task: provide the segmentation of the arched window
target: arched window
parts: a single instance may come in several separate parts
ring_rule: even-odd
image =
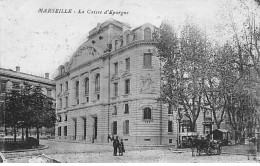
[[[95,92],[99,92],[100,90],[100,74],[96,74],[95,79]]]
[[[152,119],[151,114],[151,108],[147,107],[143,109],[143,119],[146,120],[151,120]]]
[[[147,27],[147,28],[144,29],[144,40],[146,41],[151,40],[151,29]]]
[[[75,82],[76,92],[76,98],[80,97],[79,96],[79,81],[77,81]]]
[[[126,36],[126,44],[130,44],[130,35],[128,33]]]
[[[89,95],[89,79],[90,78],[86,77],[84,83],[85,81],[85,95]]]

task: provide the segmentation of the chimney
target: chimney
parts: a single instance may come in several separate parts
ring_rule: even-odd
[[[16,72],[20,72],[20,66],[16,66]]]
[[[45,73],[45,78],[48,79],[49,79],[49,73]]]

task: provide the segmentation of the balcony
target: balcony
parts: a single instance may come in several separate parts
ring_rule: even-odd
[[[203,126],[204,125],[212,125],[214,122],[213,123],[212,118],[204,118]]]

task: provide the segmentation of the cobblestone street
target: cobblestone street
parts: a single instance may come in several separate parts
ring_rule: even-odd
[[[17,163],[17,162],[22,163],[28,162],[28,160],[32,158],[33,155],[37,155],[44,154],[49,157],[55,159],[64,163],[111,163],[115,162],[130,163],[130,162],[135,163],[135,162],[142,163],[173,162],[184,163],[188,162],[191,163],[224,162],[230,163],[239,162],[246,162],[255,163],[254,156],[247,156],[246,153],[243,155],[232,154],[230,149],[234,148],[235,150],[245,148],[240,146],[232,147],[223,147],[223,153],[220,155],[204,156],[206,155],[200,156],[192,157],[190,149],[184,149],[176,151],[174,147],[131,147],[127,146],[125,147],[126,151],[123,156],[113,156],[112,152],[113,152],[112,144],[111,143],[103,145],[99,144],[89,144],[77,142],[63,142],[55,141],[41,140],[40,142],[41,144],[49,146],[49,148],[42,150],[30,152],[27,152],[19,157],[7,158],[8,162]]]

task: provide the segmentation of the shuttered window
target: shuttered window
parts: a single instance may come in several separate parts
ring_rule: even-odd
[[[125,120],[123,123],[123,134],[129,134],[129,120]]]

